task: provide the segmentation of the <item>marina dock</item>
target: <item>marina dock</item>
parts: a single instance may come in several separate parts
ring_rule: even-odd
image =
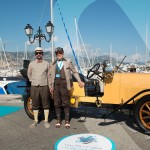
[[[1,106],[15,106],[22,107],[21,109],[17,111],[7,115],[0,117],[0,145],[2,150],[28,150],[26,149],[35,150],[53,150],[56,142],[62,137],[76,134],[87,133],[97,134],[111,139],[115,142],[117,150],[132,149],[141,150],[143,149],[148,150],[150,145],[150,137],[142,133],[133,127],[133,122],[127,115],[116,114],[112,116],[104,121],[105,120],[98,117],[107,111],[105,109],[91,108],[91,107],[87,109],[87,115],[86,122],[80,122],[84,119],[83,110],[84,112],[84,107],[77,109],[71,109],[71,129],[65,129],[63,120],[62,125],[58,130],[55,127],[56,120],[54,112],[50,112],[50,116],[49,118],[51,126],[50,129],[45,129],[42,119],[37,128],[31,129],[29,127],[33,120],[28,117],[25,112],[23,106],[23,102],[20,95],[0,95],[0,112],[1,110]]]

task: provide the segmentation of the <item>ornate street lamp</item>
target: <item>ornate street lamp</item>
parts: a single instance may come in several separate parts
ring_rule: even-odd
[[[33,29],[31,25],[30,24],[26,24],[28,25],[25,27],[25,32],[29,39],[29,41],[31,44],[34,43],[35,40],[38,40],[39,42],[39,47],[41,47],[41,40],[45,39],[47,42],[50,42],[51,38],[51,34],[52,35],[54,31],[54,27],[52,23],[51,22],[50,20],[46,25],[45,28],[46,26],[46,31],[49,36],[49,38],[47,41],[46,35],[42,33],[42,31],[40,27],[38,28],[37,32],[38,33],[34,35],[33,40],[31,38],[33,34]]]

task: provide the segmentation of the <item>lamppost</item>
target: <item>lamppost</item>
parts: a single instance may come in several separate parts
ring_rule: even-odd
[[[42,31],[40,27],[38,28],[37,32],[38,33],[34,35],[33,40],[31,38],[33,34],[33,29],[31,25],[30,24],[26,24],[28,25],[25,27],[25,32],[29,39],[29,41],[31,44],[34,43],[35,40],[38,40],[39,42],[39,47],[41,47],[41,40],[45,39],[45,41],[50,42],[51,38],[51,34],[52,35],[54,31],[54,27],[52,23],[51,22],[50,20],[46,25],[45,27],[46,27],[47,34],[49,35],[49,39],[47,41],[46,35],[42,33]]]

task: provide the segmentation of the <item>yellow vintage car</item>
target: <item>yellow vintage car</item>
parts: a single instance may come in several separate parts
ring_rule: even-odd
[[[72,92],[70,103],[71,107],[78,108],[78,106],[86,104],[101,108],[104,106],[110,105],[114,105],[116,106],[114,110],[110,113],[102,116],[104,118],[106,118],[117,111],[129,105],[133,106],[133,116],[138,126],[144,131],[150,131],[150,74],[138,73],[132,72],[128,72],[122,73],[116,72],[116,69],[112,69],[108,68],[107,64],[103,64],[103,67],[99,64],[95,64],[91,69],[89,69],[87,77],[84,77],[81,73],[80,76],[82,80],[85,84],[84,88],[79,88],[78,84],[74,78],[73,77],[74,85],[74,89]],[[32,100],[30,96],[30,92],[24,99],[24,107],[26,112],[29,117],[33,119],[32,104]],[[42,114],[43,111],[41,110],[39,115]],[[132,108],[131,106],[130,109]]]

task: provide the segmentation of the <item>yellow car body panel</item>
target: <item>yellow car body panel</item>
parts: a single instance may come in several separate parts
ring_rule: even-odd
[[[138,73],[114,73],[112,78],[105,79],[104,84],[104,93],[102,97],[98,97],[98,99],[102,101],[102,104],[120,104],[124,103],[132,97],[141,91],[146,89],[150,89],[150,74]],[[78,98],[78,102],[82,102],[95,103],[96,99],[96,94],[95,97],[85,96],[85,89],[79,87],[77,82],[74,82],[74,87],[73,96]],[[146,93],[144,93],[137,97],[136,97],[135,101],[139,99],[140,97],[146,95],[144,94],[148,94],[148,92]],[[149,93],[150,95],[150,92]]]
[[[121,75],[120,92],[120,98],[123,102],[123,103],[125,102],[136,94],[146,89],[150,89],[150,74],[142,73],[125,73]],[[136,100],[137,100],[141,97],[145,95],[150,94],[149,92],[145,93],[144,93],[140,95],[140,96],[135,99]]]

